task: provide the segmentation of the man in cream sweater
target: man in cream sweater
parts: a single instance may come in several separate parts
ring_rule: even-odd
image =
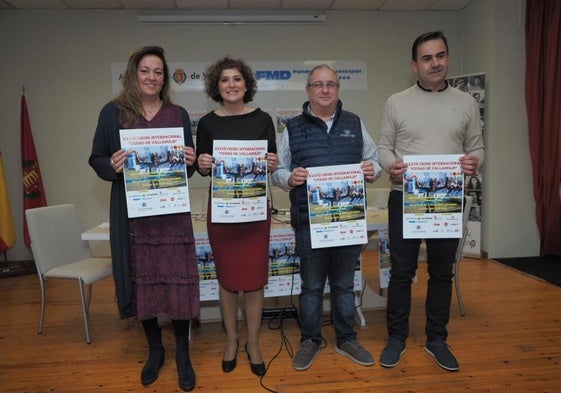
[[[461,171],[466,175],[474,175],[483,163],[484,149],[478,106],[473,97],[451,86],[446,82],[449,54],[447,40],[441,31],[424,33],[416,39],[412,48],[412,68],[418,77],[417,83],[411,87],[390,97],[384,107],[379,143],[379,161],[383,169],[389,173],[392,186],[389,198],[389,231],[392,267],[388,291],[387,316],[388,343],[381,354],[380,364],[385,367],[394,367],[399,363],[401,355],[406,352],[406,340],[409,335],[409,321],[411,302],[411,282],[416,273],[420,239],[403,239],[403,175],[408,167],[402,160],[404,155],[464,154],[460,159]],[[446,328],[449,319],[452,289],[453,266],[459,239],[426,239],[429,277],[426,301],[426,322],[425,331],[427,338],[425,349],[442,368],[451,371],[459,371],[459,364],[447,343],[448,332]]]

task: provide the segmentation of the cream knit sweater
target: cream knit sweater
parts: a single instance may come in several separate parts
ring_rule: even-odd
[[[449,86],[445,90],[438,92],[427,92],[416,85],[393,95],[387,100],[384,107],[378,148],[380,164],[385,171],[389,173],[389,167],[397,159],[405,155],[466,154],[478,156],[480,168],[484,158],[484,146],[478,105],[471,95]],[[392,190],[403,190],[403,182],[395,179],[392,184]]]

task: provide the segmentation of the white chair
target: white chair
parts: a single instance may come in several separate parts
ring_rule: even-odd
[[[472,196],[465,196],[464,205],[464,209],[462,217],[462,223],[463,229],[462,236],[460,239],[456,253],[454,268],[454,282],[460,310],[461,315],[465,316],[466,314],[463,302],[460,286],[460,280],[459,269],[463,251],[468,232],[468,228],[469,216],[473,200]]]
[[[88,319],[89,307],[92,294],[92,284],[97,281],[112,276],[112,266],[110,258],[93,258],[88,243],[80,238],[83,228],[74,205],[70,204],[59,205],[29,209],[25,211],[31,242],[31,246],[40,282],[41,292],[41,309],[39,322],[38,333],[42,334],[46,299],[45,291],[47,278],[72,279],[78,284],[81,299],[83,316],[87,343],[91,344],[91,338]],[[88,287],[87,298],[84,293],[84,284]]]

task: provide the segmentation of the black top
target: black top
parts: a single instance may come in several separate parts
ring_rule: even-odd
[[[196,140],[198,155],[204,153],[213,155],[213,140],[268,140],[268,152],[276,153],[276,135],[273,122],[271,116],[257,107],[255,110],[246,114],[220,117],[213,112],[207,114],[201,118],[198,124]]]

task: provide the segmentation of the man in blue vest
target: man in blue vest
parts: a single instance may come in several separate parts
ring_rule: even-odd
[[[306,168],[331,165],[360,164],[366,181],[373,182],[380,176],[381,168],[378,163],[377,147],[358,116],[342,109],[342,104],[339,98],[339,77],[331,65],[323,64],[313,68],[308,76],[306,90],[309,100],[303,106],[303,113],[289,120],[281,138],[278,151],[280,164],[272,176],[274,184],[290,192],[291,208],[291,224],[295,230],[296,250],[300,258],[301,292],[299,299],[300,310],[301,342],[300,349],[293,359],[294,370],[304,370],[309,368],[319,353],[323,340],[321,333],[323,318],[323,292],[327,277],[330,283],[332,318],[336,334],[335,351],[364,366],[374,365],[374,360],[370,353],[360,345],[354,327],[355,297],[353,281],[356,264],[360,257],[362,245],[343,246],[312,249],[308,211],[308,192],[306,186],[308,172]]]

